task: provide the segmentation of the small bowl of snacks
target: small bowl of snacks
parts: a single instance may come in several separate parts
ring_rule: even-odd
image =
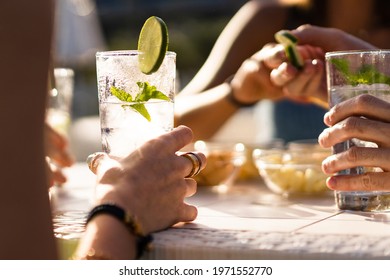
[[[246,160],[245,162],[240,169],[240,171],[236,180],[243,181],[257,180],[260,178],[259,173],[252,156],[254,149],[264,149],[279,148],[283,148],[284,144],[283,140],[279,139],[273,139],[272,142],[255,142],[247,143],[249,142],[244,143],[246,152]]]
[[[207,163],[205,168],[197,175],[193,178],[197,181],[198,186],[229,186],[233,184],[241,167],[244,163],[246,158],[245,155],[245,146],[241,143],[217,142],[196,141],[194,144],[194,150],[204,153],[207,158]]]
[[[303,140],[289,143],[284,149],[255,149],[253,152],[253,158],[256,166],[267,187],[274,192],[284,196],[303,195],[320,195],[330,193],[326,185],[326,181],[327,175],[322,172],[321,165],[322,161],[331,154],[330,150],[321,148],[317,143],[312,140]]]

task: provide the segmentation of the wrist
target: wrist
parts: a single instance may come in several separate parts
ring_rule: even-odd
[[[136,216],[138,221],[142,227],[145,234],[151,233],[153,231],[148,224],[148,216],[145,217],[145,212],[143,206],[137,198],[137,194],[136,194],[130,190],[133,189],[128,186],[123,186],[129,190],[122,192],[120,187],[115,188],[114,186],[110,185],[99,184],[96,189],[94,205],[110,204],[114,204],[122,209],[126,212],[131,213]]]
[[[137,217],[131,213],[126,211],[122,208],[113,203],[106,203],[95,206],[90,212],[87,218],[86,224],[90,223],[93,220],[98,217],[103,215],[112,217],[119,221],[127,229],[129,234],[130,234],[131,238],[135,237],[136,259],[140,258],[145,250],[150,248],[149,246],[153,239],[150,234],[145,234],[142,227],[138,221]]]
[[[255,105],[258,101],[250,102],[244,102],[238,99],[237,99],[235,90],[231,83],[234,77],[234,74],[227,79],[225,81],[229,88],[229,90],[225,97],[228,102],[234,106],[234,107],[239,108],[251,107]]]
[[[98,184],[95,189],[95,193],[94,206],[106,204],[114,204],[122,209],[126,212],[132,213],[136,215],[138,214],[136,210],[137,208],[137,199],[133,199],[137,196],[132,192],[130,187],[125,191],[121,191],[127,186],[121,186],[120,182],[116,182],[115,185],[111,184]]]
[[[125,259],[135,259],[137,254],[136,249],[136,236],[129,233],[128,229],[123,224],[120,220],[110,215],[98,215],[91,220],[86,227],[85,231],[77,249],[72,258],[74,259],[91,260],[102,260]]]

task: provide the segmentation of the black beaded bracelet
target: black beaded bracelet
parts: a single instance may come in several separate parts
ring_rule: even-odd
[[[257,102],[247,103],[242,102],[236,99],[235,95],[234,97],[234,92],[232,86],[231,87],[231,82],[234,77],[234,75],[232,75],[224,81],[229,85],[230,89],[229,93],[226,95],[226,99],[233,105],[236,107],[241,108],[246,107],[250,107],[254,106]]]
[[[239,108],[247,107],[251,107],[255,105],[258,102],[248,103],[244,103],[236,99],[233,93],[233,90],[231,90],[226,97],[229,102],[235,106]]]
[[[114,204],[102,204],[93,208],[89,213],[87,217],[86,224],[87,224],[96,216],[100,214],[108,214],[116,218],[123,223],[127,227],[131,234],[135,235],[136,239],[136,258],[139,259],[142,255],[144,251],[148,248],[150,244],[153,240],[153,238],[150,234],[146,235],[142,232],[142,230],[140,226],[137,222],[134,216],[127,213],[121,208]]]

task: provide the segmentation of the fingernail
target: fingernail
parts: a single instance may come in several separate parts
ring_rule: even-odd
[[[321,147],[325,148],[329,148],[330,147],[328,143],[327,144],[327,140],[329,137],[329,129],[327,128],[323,130],[318,137],[318,143],[319,143]]]
[[[335,176],[332,176],[328,178],[326,182],[327,185],[329,189],[334,190],[338,189],[337,188],[337,180]]]
[[[331,119],[330,115],[331,116],[330,112],[326,112],[324,115],[324,123],[329,126],[330,124],[331,126]]]
[[[322,166],[322,171],[326,174],[332,174],[332,172],[329,172],[329,158],[330,157],[326,158],[322,161],[321,168]]]

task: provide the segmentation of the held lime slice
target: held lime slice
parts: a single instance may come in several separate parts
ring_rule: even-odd
[[[285,52],[288,59],[291,63],[292,65],[298,69],[302,69],[303,65],[303,61],[300,55],[296,49],[295,45],[289,45],[285,47]]]
[[[296,48],[296,43],[297,45],[298,40],[292,33],[286,30],[281,30],[276,33],[275,36],[276,41],[283,45],[284,46],[286,55],[291,64],[298,69],[302,69],[304,63],[302,58]]]
[[[304,67],[304,62],[296,47],[298,40],[290,31],[286,30],[282,30],[275,33],[274,37],[275,37],[276,41],[284,46],[284,50],[287,58],[293,66],[300,70]],[[307,101],[308,101],[318,105],[324,108],[328,108],[328,103],[325,101],[317,97],[313,96],[308,96],[306,97]]]
[[[142,72],[146,74],[150,74],[157,71],[161,65],[164,59],[166,52],[168,48],[168,30],[166,25],[162,19],[156,16],[152,16],[147,19],[144,24],[141,30],[138,42],[138,51],[140,52],[139,59],[139,67]]]
[[[297,44],[298,40],[297,39],[292,33],[287,30],[280,30],[274,35],[277,42],[278,42],[284,45],[293,45]]]

